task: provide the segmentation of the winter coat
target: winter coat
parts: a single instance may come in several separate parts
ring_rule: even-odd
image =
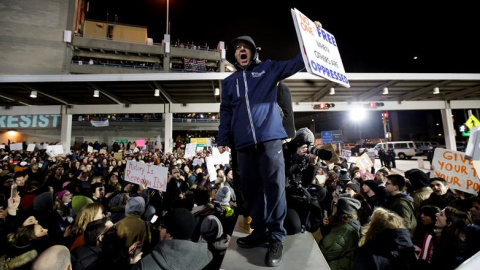
[[[443,195],[438,195],[435,193],[431,193],[429,198],[425,200],[421,203],[421,206],[428,205],[433,205],[438,207],[441,209],[443,209],[450,204],[450,202],[457,199],[453,194],[452,192],[448,191],[447,192],[447,193]]]
[[[411,240],[409,231],[406,229],[395,229],[384,231],[361,247],[359,248],[353,270],[370,270],[393,269],[405,270],[412,269],[416,259],[413,244]]]
[[[209,264],[213,257],[212,253],[208,249],[208,243],[195,243],[189,240],[171,239],[173,240],[168,240],[160,241],[151,253],[145,257],[131,269],[143,269],[147,270],[162,269],[174,270],[181,269],[187,269],[191,270],[198,269],[202,269]]]
[[[360,226],[358,220],[352,220],[352,222],[345,224],[341,224],[334,226],[326,236],[320,241],[319,246],[324,256],[332,270],[352,269],[358,247]]]
[[[127,247],[131,246],[134,242],[139,241],[144,245],[144,241],[148,241],[149,232],[149,228],[146,222],[139,217],[141,216],[134,214],[126,214],[125,218],[116,223],[117,231],[117,235],[119,239],[122,239],[125,244],[124,246]]]
[[[407,228],[412,235],[417,225],[417,222],[413,204],[413,198],[403,193],[400,193],[395,195],[387,197],[387,201],[385,207],[386,208],[396,213],[401,217],[402,217]]]
[[[227,146],[231,145],[229,139],[232,131],[236,131],[234,138],[234,143],[237,150],[261,143],[277,139],[283,139],[287,137],[285,130],[282,123],[282,118],[278,108],[277,99],[277,82],[290,76],[305,68],[301,53],[293,59],[286,61],[274,61],[268,60],[258,63],[253,62],[244,70],[240,70],[232,74],[223,80],[222,87],[223,91],[221,100],[220,111],[221,115],[217,146]]]
[[[95,247],[84,245],[80,246],[72,251],[71,255],[72,269],[77,270],[83,270],[106,269],[102,267],[106,266],[101,259],[102,258],[101,254],[102,250],[100,247]]]
[[[413,203],[416,213],[420,210],[420,206],[422,202],[428,199],[433,191],[432,190],[430,187],[425,187],[418,189],[413,192],[413,198],[414,202]]]

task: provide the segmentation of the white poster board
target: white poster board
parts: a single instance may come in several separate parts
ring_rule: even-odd
[[[435,177],[440,177],[446,180],[450,188],[463,191],[472,194],[477,194],[480,190],[480,182],[477,171],[474,168],[472,160],[466,159],[465,153],[441,148],[436,148],[434,154],[433,160],[432,162],[434,170],[432,178]]]
[[[337,43],[334,36],[323,28],[318,29],[313,21],[296,9],[292,9],[291,11],[299,42],[305,66],[308,72],[314,75],[319,76],[342,85],[348,88],[350,87],[339,52]]]
[[[55,157],[59,155],[63,155],[64,154],[63,147],[62,145],[48,145],[46,151],[47,154],[51,157]]]
[[[351,155],[351,150],[342,149],[341,152],[341,156],[342,156],[346,159],[347,163],[350,159]]]
[[[216,180],[217,178],[217,173],[215,167],[215,159],[213,156],[209,156],[204,159],[206,159],[207,169],[209,176],[209,178],[211,182]]]
[[[5,149],[5,145],[3,144],[1,144],[0,147],[0,149]]]
[[[10,150],[13,151],[19,151],[23,150],[23,146],[22,143],[13,143],[15,144],[10,144]]]
[[[186,145],[184,157],[186,158],[193,157],[196,155],[196,145],[198,144],[194,143],[189,143]]]
[[[29,144],[26,151],[31,152],[35,150],[35,146],[37,145],[34,144]]]
[[[214,159],[215,164],[223,164],[221,165],[229,164],[230,162],[230,151],[226,151],[223,153],[221,155],[217,147],[213,147],[215,148],[212,148],[212,152]]]
[[[139,184],[145,181],[147,182],[147,187],[165,192],[166,191],[167,179],[168,168],[156,165],[148,164],[141,162],[137,162],[133,160],[128,160],[126,165],[125,172],[125,180],[137,184]]]
[[[373,165],[373,164],[370,158],[367,154],[368,153],[364,153],[358,158],[357,159],[355,163],[357,167],[359,167],[361,171],[366,172],[370,172],[370,170]]]
[[[87,147],[87,152],[89,153],[93,153],[93,147],[89,145]]]

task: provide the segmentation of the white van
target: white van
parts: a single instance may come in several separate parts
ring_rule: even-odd
[[[413,157],[413,156],[422,155],[423,153],[422,149],[418,148],[415,143],[414,141],[393,141],[387,143],[388,149],[393,148],[395,152],[399,159],[404,159],[408,158],[409,159]],[[387,148],[384,143],[379,143],[374,147],[375,155],[378,156],[378,150],[383,147],[386,151]]]

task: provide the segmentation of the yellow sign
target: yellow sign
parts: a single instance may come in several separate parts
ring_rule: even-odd
[[[480,126],[480,121],[472,114],[466,122],[465,124],[470,130],[474,127],[472,126]]]
[[[199,146],[204,146],[202,147],[208,146],[208,138],[191,138],[190,142],[192,143],[196,143],[198,147]]]

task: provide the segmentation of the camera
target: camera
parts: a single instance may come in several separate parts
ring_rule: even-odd
[[[314,154],[322,160],[330,160],[332,157],[332,153],[328,150],[322,149],[318,149],[314,146],[312,146],[308,148],[308,153]]]

